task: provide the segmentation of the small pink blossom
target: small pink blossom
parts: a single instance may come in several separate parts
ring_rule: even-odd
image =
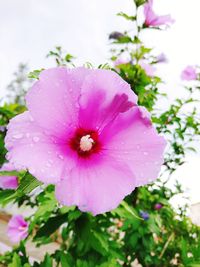
[[[0,188],[5,189],[16,189],[18,186],[18,178],[15,176],[0,176]],[[8,162],[9,163],[4,163],[1,168],[0,171],[12,171],[16,169]]]
[[[91,211],[94,215],[115,209],[123,198],[132,192],[134,188],[148,183],[156,179],[163,161],[163,151],[165,147],[165,141],[163,137],[159,136],[151,123],[149,113],[143,108],[137,106],[137,97],[126,82],[113,71],[100,69],[94,70],[83,68],[68,69],[61,67],[46,70],[41,72],[39,79],[28,92],[26,99],[28,110],[12,119],[9,124],[5,141],[8,151],[7,158],[17,166],[26,167],[30,173],[43,182],[56,184],[56,197],[60,203],[68,206],[77,205],[81,211]]]
[[[157,67],[155,67],[151,64],[147,63],[143,61],[140,61],[139,64],[145,71],[147,75],[151,77],[155,76],[156,68]]]
[[[160,203],[156,203],[154,206],[154,207],[156,210],[160,210],[162,207],[163,209],[163,205]]]
[[[14,215],[10,220],[8,224],[7,233],[8,236],[11,241],[11,242],[15,243],[19,243],[21,239],[22,240],[25,239],[28,235],[28,222],[24,220],[23,216],[19,215]]]
[[[158,55],[156,59],[156,62],[159,63],[167,63],[168,61],[165,54],[163,53],[162,53]]]
[[[193,80],[197,80],[198,76],[198,74],[195,67],[193,66],[188,66],[182,71],[181,75],[181,79],[184,80],[190,81]]]
[[[122,64],[126,64],[130,63],[130,59],[126,58],[117,58],[114,62],[114,66],[117,67]]]
[[[174,21],[171,17],[170,15],[164,15],[160,16],[156,14],[153,10],[153,0],[149,0],[144,6],[144,7],[145,25],[149,27],[151,26],[155,27],[158,26],[167,25],[171,23],[174,23]]]

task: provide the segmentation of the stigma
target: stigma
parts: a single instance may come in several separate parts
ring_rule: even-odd
[[[80,149],[85,152],[88,151],[90,151],[92,149],[94,142],[94,141],[91,137],[89,133],[88,135],[82,136],[80,140]]]

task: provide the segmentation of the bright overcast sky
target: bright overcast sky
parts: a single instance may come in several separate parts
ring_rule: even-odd
[[[47,52],[55,46],[60,45],[68,52],[76,56],[80,64],[89,61],[96,65],[107,61],[109,55],[108,34],[115,30],[123,30],[131,27],[131,25],[115,14],[121,11],[132,13],[132,0],[37,0],[0,0],[0,97],[4,96],[6,86],[12,78],[12,74],[17,68],[19,62],[28,63],[30,69],[40,69],[44,67],[50,66],[51,62],[44,58]],[[199,35],[200,15],[200,0],[155,0],[155,9],[157,13],[162,14],[170,13],[176,22],[171,28],[163,32],[159,31],[151,32],[146,31],[143,37],[146,42],[147,46],[155,47],[157,52],[165,52],[169,60],[168,64],[161,67],[158,71],[166,82],[166,88],[171,96],[181,94],[180,79],[179,80],[181,70],[188,64],[200,64],[200,39]],[[200,183],[199,171],[200,157],[196,156],[193,157],[189,156],[187,164],[178,170],[176,177],[180,177],[181,182],[188,188],[192,202],[200,201],[199,187]]]

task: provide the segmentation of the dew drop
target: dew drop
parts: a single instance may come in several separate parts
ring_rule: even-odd
[[[6,157],[7,160],[10,160],[11,159],[11,155],[9,154],[7,154]]]
[[[33,140],[36,144],[40,139],[38,136],[34,136],[33,139]]]
[[[59,153],[58,157],[63,160],[65,158],[60,154]]]
[[[30,173],[35,174],[35,169],[33,168],[29,168]]]
[[[24,136],[23,135],[22,133],[20,133],[13,135],[13,138],[16,139],[20,139]]]
[[[33,122],[34,120],[32,116],[28,117],[30,118],[30,122]]]
[[[45,130],[44,133],[46,135],[51,135],[51,132],[49,130]]]
[[[148,155],[148,152],[147,153],[146,151],[142,153],[146,156]]]
[[[139,149],[140,149],[140,145],[136,145],[136,148]]]

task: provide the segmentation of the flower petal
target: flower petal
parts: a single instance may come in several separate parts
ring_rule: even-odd
[[[65,140],[59,139],[50,133],[40,127],[32,120],[29,112],[25,112],[17,116],[11,120],[8,126],[8,130],[7,135],[5,139],[6,148],[10,151],[7,153],[7,157],[11,163],[15,166],[16,169],[28,169],[30,173],[40,180],[45,183],[53,183],[58,181],[61,179],[63,168],[69,167],[70,169],[70,164],[73,160],[74,155],[69,154],[67,153],[72,153],[65,143],[64,144]]]
[[[127,164],[134,174],[136,181],[135,180],[136,186],[143,185],[158,178],[160,168],[163,163],[163,153],[166,143],[163,137],[158,135],[156,131],[152,125],[149,117],[149,113],[144,108],[134,107],[134,109],[120,115],[115,121],[112,125],[106,127],[104,131],[101,133],[100,138],[103,145],[103,148],[106,153],[119,161],[124,162]]]
[[[5,189],[16,189],[18,186],[18,178],[15,176],[0,176],[0,188]],[[3,171],[12,171],[16,169],[8,162],[7,162],[3,164],[0,170]]]
[[[13,215],[13,216],[10,220],[8,224],[8,227],[11,228],[17,228],[23,226],[21,227],[25,227],[29,224],[24,220],[23,216],[18,214],[19,215]]]
[[[79,125],[86,128],[99,129],[105,127],[105,125],[113,121],[117,117],[119,113],[122,113],[126,111],[131,107],[137,103],[137,97],[131,89],[129,84],[127,83],[118,75],[115,72],[106,70],[98,69],[86,77],[82,86],[81,92],[81,96],[79,102],[80,106],[79,119]]]
[[[109,211],[117,207],[123,198],[134,190],[135,186],[135,181],[133,173],[130,170],[125,164],[122,164],[109,157],[110,158],[104,158],[101,166],[97,164],[92,166],[88,164],[88,166],[76,168],[72,169],[70,173],[67,174],[67,177],[59,183],[56,187],[56,197],[60,203],[69,206],[74,205],[78,206],[80,210],[92,212],[94,216],[95,215],[105,212]]]
[[[12,228],[8,230],[7,233],[7,234],[9,238],[12,243],[19,243],[21,239],[22,240],[24,239],[28,236],[28,232],[27,230],[21,231],[18,230],[20,229]]]
[[[18,186],[18,182],[17,177],[13,176],[1,176],[0,179],[0,188],[5,189],[16,189]]]
[[[87,75],[94,71],[84,68],[69,69],[62,67],[58,68],[54,68],[42,71],[39,77],[39,81],[35,83],[26,96],[26,100],[28,108],[32,116],[37,122],[41,127],[51,130],[54,134],[61,134],[63,135],[66,131],[68,125],[73,125],[74,122],[77,122],[78,110],[78,106],[77,104],[80,93],[80,89],[83,81]]]

